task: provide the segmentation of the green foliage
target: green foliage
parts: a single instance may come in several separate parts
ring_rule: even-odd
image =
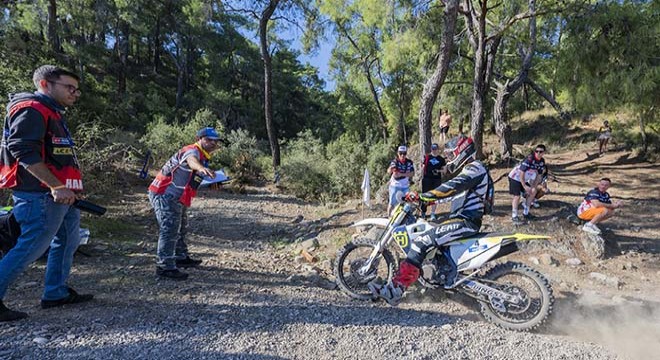
[[[289,143],[283,150],[283,159],[281,167],[282,182],[292,193],[299,197],[310,199],[325,200],[332,190],[330,180],[330,171],[328,170],[324,147],[322,143],[319,139],[314,137],[311,131],[306,131],[299,134],[297,138]]]
[[[230,173],[233,179],[240,183],[246,183],[261,176],[262,170],[257,160],[265,155],[260,151],[257,145],[257,139],[248,132],[242,129],[232,130],[227,136],[228,146],[219,150],[217,156],[213,156],[215,161],[217,158],[217,163],[230,167]]]
[[[159,163],[163,162],[177,152],[182,146],[196,142],[195,136],[198,130],[204,127],[209,126],[215,127],[221,135],[224,131],[224,127],[209,109],[200,109],[191,120],[183,124],[169,124],[161,117],[156,118],[152,123],[148,125],[146,134],[142,137],[141,141],[151,150],[155,160]]]
[[[306,131],[302,133],[292,142],[285,147],[282,167],[283,185],[297,196],[310,199],[315,199],[324,201],[336,198],[355,196],[361,193],[361,185],[365,168],[371,173],[371,188],[379,188],[383,183],[381,174],[385,174],[390,160],[391,152],[391,146],[384,143],[378,139],[377,134],[370,135],[366,139],[361,140],[353,135],[345,134],[335,141],[325,145],[310,132]]]

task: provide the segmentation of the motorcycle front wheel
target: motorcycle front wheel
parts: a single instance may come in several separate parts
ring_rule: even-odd
[[[361,300],[368,300],[372,299],[371,292],[366,284],[379,278],[384,282],[391,279],[396,270],[397,263],[395,258],[389,250],[383,248],[382,255],[373,262],[371,270],[364,274],[360,274],[358,271],[365,263],[368,259],[376,244],[376,240],[369,238],[357,238],[347,244],[338,251],[334,267],[334,271],[336,282],[340,289],[350,297]]]
[[[508,262],[496,266],[488,271],[482,278],[488,281],[488,285],[514,296],[520,300],[517,304],[494,300],[480,302],[480,310],[485,319],[503,328],[518,331],[530,331],[536,329],[544,323],[552,312],[554,301],[551,285],[547,278],[537,271],[521,263]]]

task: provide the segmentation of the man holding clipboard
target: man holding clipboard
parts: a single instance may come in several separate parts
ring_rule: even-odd
[[[220,137],[215,129],[210,126],[199,130],[196,135],[196,142],[185,146],[171,157],[162,168],[149,187],[149,199],[155,211],[156,217],[160,227],[157,253],[158,258],[156,274],[160,277],[176,280],[184,280],[188,278],[188,274],[180,271],[179,268],[193,267],[201,264],[201,260],[194,259],[189,256],[185,238],[187,230],[187,217],[186,210],[190,205],[205,177],[216,179],[216,173],[207,167],[211,158],[211,153],[219,148]]]

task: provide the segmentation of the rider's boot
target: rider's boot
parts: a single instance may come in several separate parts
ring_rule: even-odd
[[[381,298],[387,302],[390,306],[397,306],[400,302],[406,289],[418,279],[420,272],[419,268],[405,259],[401,264],[399,270],[392,280],[386,284],[380,284],[373,282],[369,283],[368,286],[375,298]]]

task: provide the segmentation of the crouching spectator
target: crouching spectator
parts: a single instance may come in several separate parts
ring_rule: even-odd
[[[609,193],[607,191],[611,185],[611,180],[608,178],[603,178],[599,181],[598,186],[588,192],[576,213],[581,220],[588,221],[582,228],[585,232],[596,235],[600,234],[601,232],[597,225],[613,216],[615,213],[615,209],[622,207],[621,201],[619,201],[612,203]]]
[[[393,208],[397,203],[397,194],[401,193],[402,198],[409,190],[410,184],[410,180],[414,175],[414,165],[412,161],[407,158],[407,147],[402,145],[397,148],[397,157],[391,161],[388,170],[388,174],[391,174],[389,185],[389,198],[387,210],[388,216],[389,216]]]
[[[214,177],[216,173],[208,168],[208,163],[211,157],[211,153],[218,149],[219,136],[215,129],[209,127],[201,129],[197,133],[195,143],[185,146],[170,158],[158,174],[149,187],[149,199],[154,209],[159,226],[159,234],[157,254],[158,258],[156,274],[161,277],[177,280],[184,280],[188,277],[187,273],[181,272],[178,268],[193,267],[201,264],[201,260],[190,258],[184,238],[187,232],[187,215],[186,210],[190,205],[204,176]]]
[[[547,172],[545,160],[543,156],[546,150],[544,145],[540,144],[536,146],[535,150],[510,172],[508,176],[509,184],[509,192],[512,196],[512,222],[515,224],[522,222],[518,215],[518,208],[521,203],[521,194],[525,195],[525,199],[522,201],[523,215],[526,220],[532,220],[536,218],[530,212],[530,206],[537,197],[539,191],[543,190],[544,195],[548,191],[547,184],[543,186],[542,177]]]

